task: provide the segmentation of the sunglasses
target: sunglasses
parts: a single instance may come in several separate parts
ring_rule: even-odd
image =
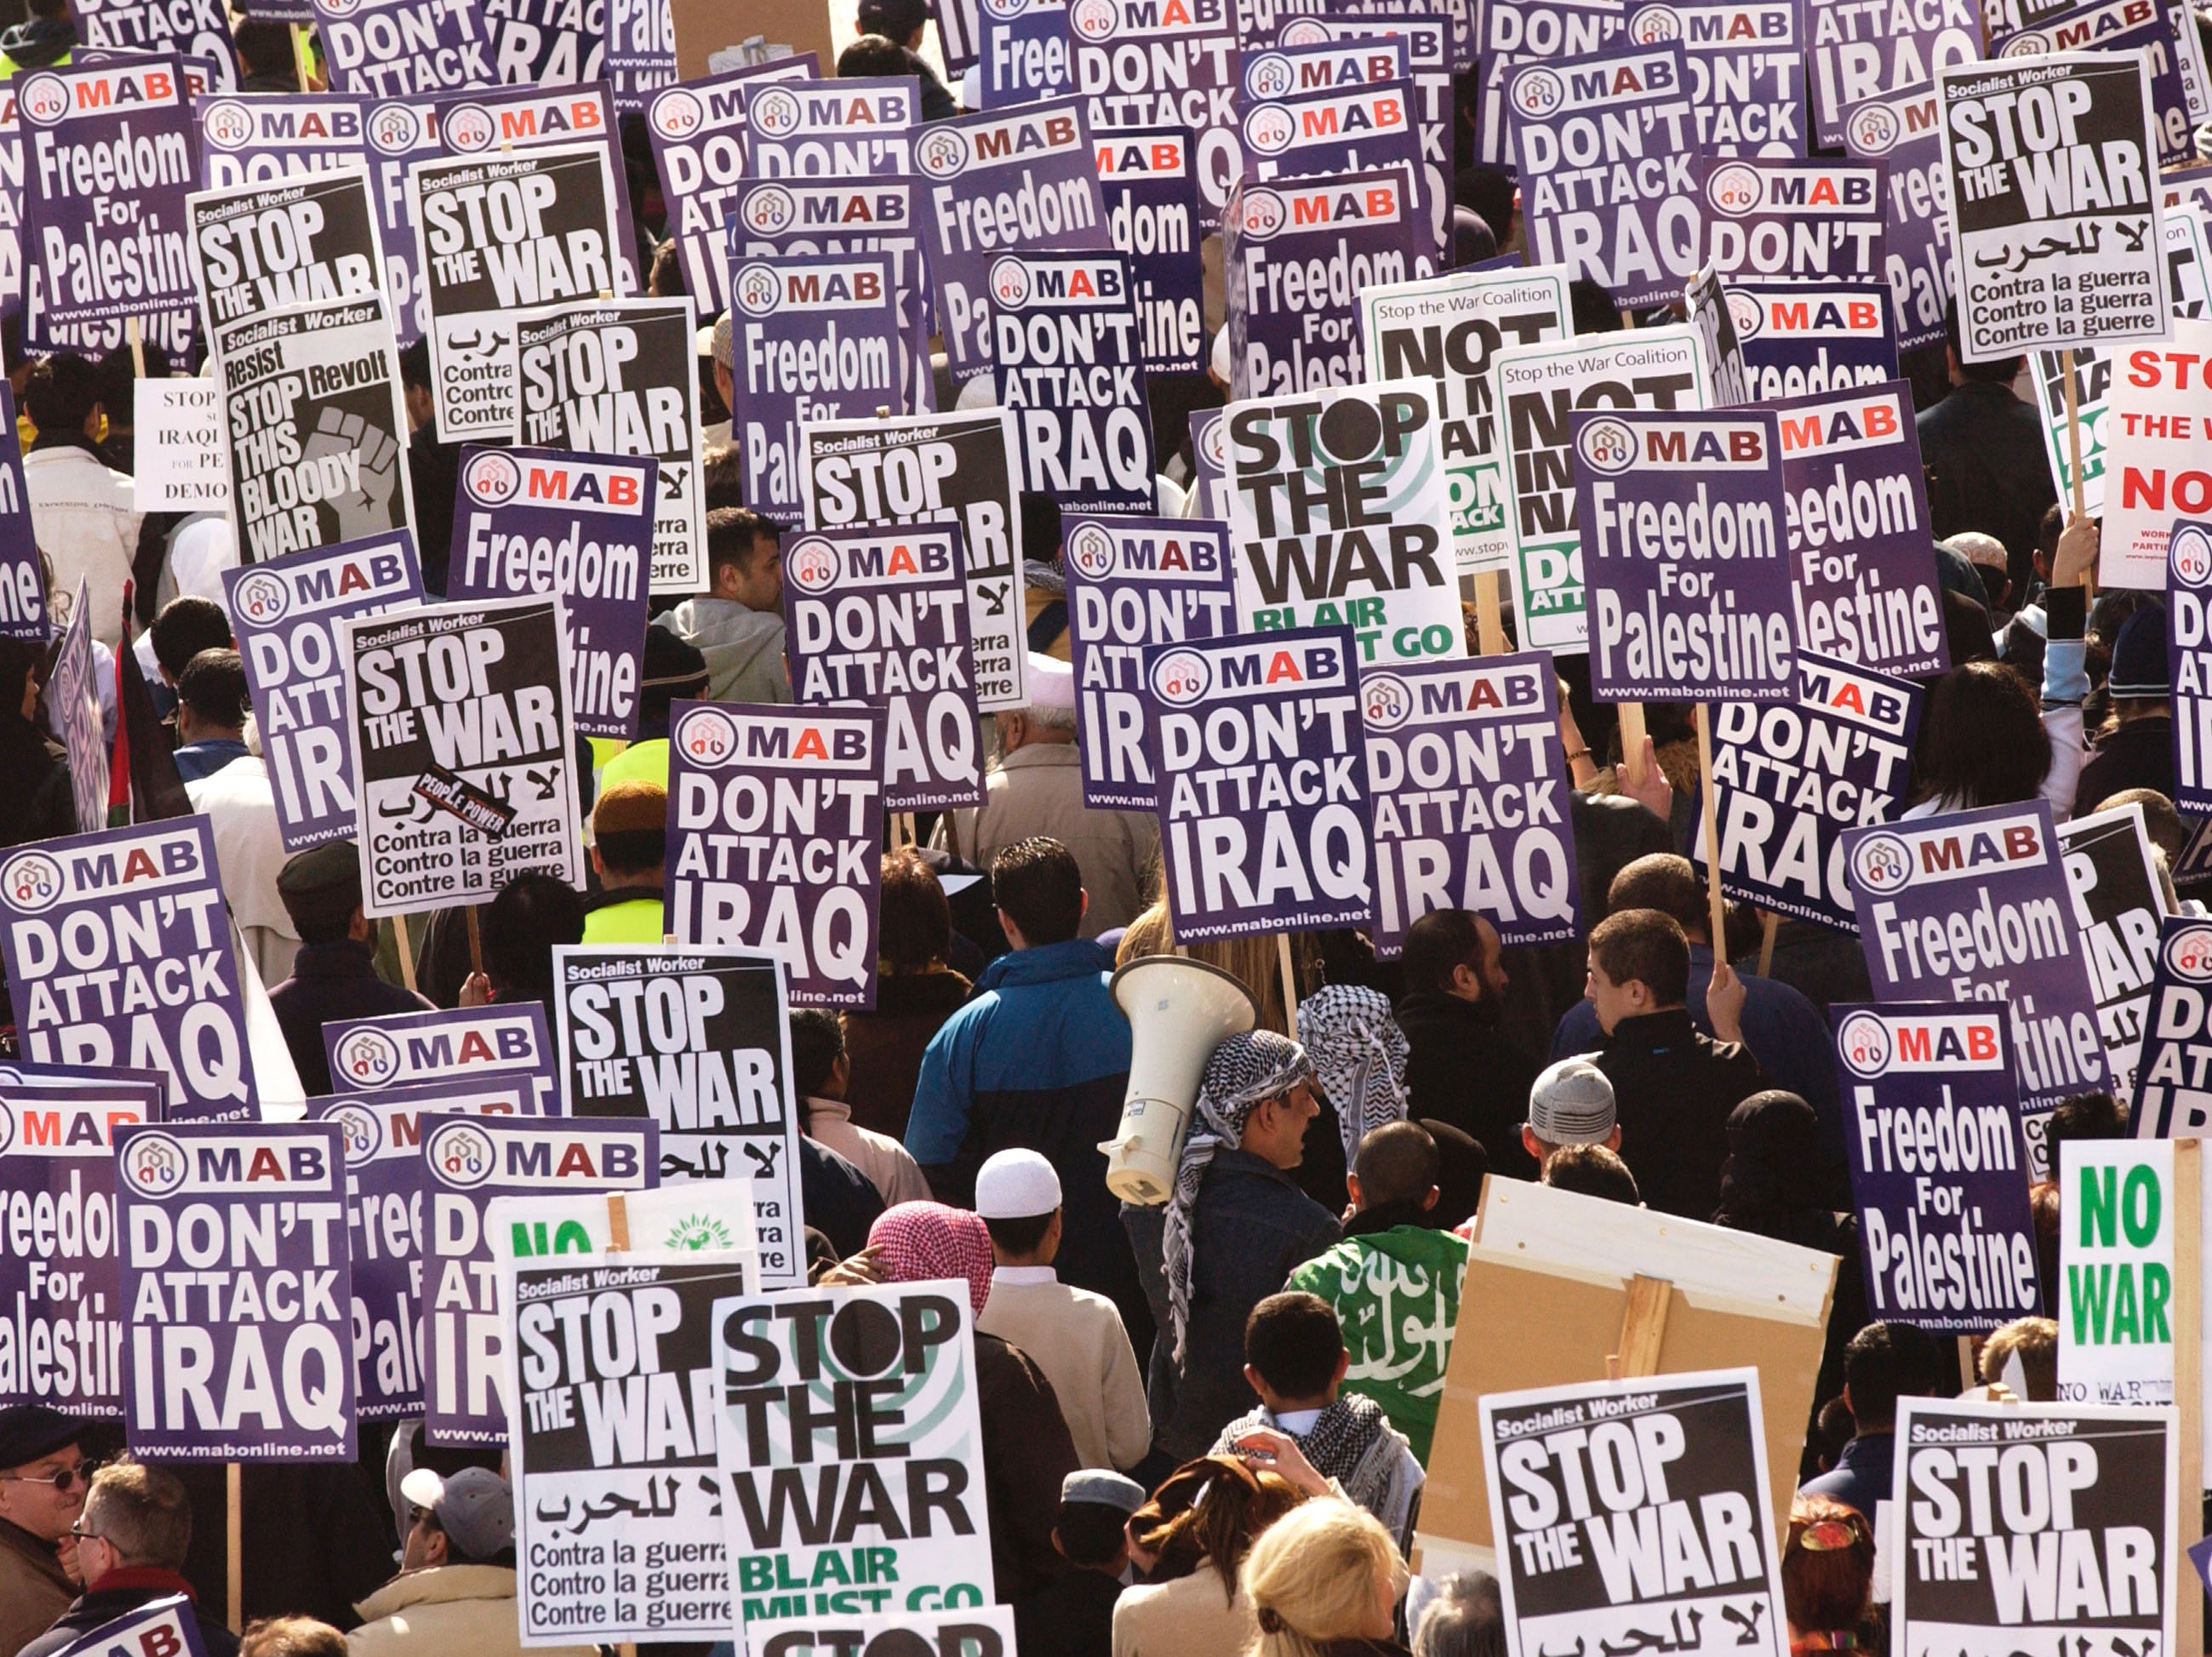
[[[97,1470],[97,1463],[85,1459],[70,1466],[58,1469],[49,1474],[32,1475],[0,1475],[0,1482],[21,1482],[50,1485],[58,1492],[65,1493],[79,1484],[88,1484],[93,1475]]]

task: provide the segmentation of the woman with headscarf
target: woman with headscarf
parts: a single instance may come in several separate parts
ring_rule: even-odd
[[[72,783],[64,753],[48,736],[40,719],[39,704],[44,680],[45,647],[27,640],[0,637],[0,776],[6,783],[0,790],[0,848],[78,832]]]
[[[1332,982],[1299,1005],[1297,1033],[1315,1069],[1321,1113],[1306,1138],[1304,1159],[1294,1175],[1299,1187],[1322,1206],[1341,1213],[1349,1199],[1346,1174],[1368,1132],[1388,1123],[1406,1120],[1408,1094],[1405,1078],[1410,1048],[1385,994],[1364,986]]]
[[[980,1331],[975,1334],[975,1377],[994,1579],[999,1601],[1010,1604],[1032,1597],[1051,1584],[1066,1568],[1051,1543],[1065,1477],[1081,1465],[1050,1382],[1026,1353]],[[895,1205],[873,1222],[866,1255],[884,1284],[951,1279],[965,1282],[972,1316],[980,1316],[989,1293],[994,1264],[989,1232],[979,1215],[937,1203],[915,1201]],[[850,1261],[841,1271],[865,1279]]]

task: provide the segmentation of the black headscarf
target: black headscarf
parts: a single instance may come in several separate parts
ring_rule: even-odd
[[[0,847],[76,831],[74,798],[69,792],[66,770],[40,725],[24,718],[21,711],[27,678],[35,673],[43,684],[47,647],[27,640],[0,637],[0,776],[8,781],[0,792]]]
[[[1438,1120],[1423,1118],[1421,1124],[1436,1141],[1439,1159],[1439,1199],[1426,1221],[1443,1229],[1454,1229],[1474,1216],[1490,1164],[1485,1147],[1458,1127]]]
[[[1819,1120],[1813,1108],[1802,1096],[1780,1089],[1751,1095],[1735,1107],[1725,1126],[1730,1153],[1722,1172],[1720,1207],[1713,1217],[1716,1223],[1834,1253],[1850,1252],[1844,1224],[1823,1198]]]

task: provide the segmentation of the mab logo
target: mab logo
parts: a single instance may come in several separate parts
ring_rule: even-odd
[[[526,501],[546,505],[636,508],[647,499],[647,474],[641,469],[572,463],[561,464],[532,462],[522,467],[522,495]]]
[[[1859,401],[1801,416],[1784,414],[1779,417],[1782,452],[1786,456],[1826,448],[1896,438],[1905,428],[1901,400],[1895,394]]]
[[[2049,850],[2039,820],[2031,816],[1959,827],[1937,828],[1906,835],[1887,829],[1865,834],[1856,844],[1850,856],[1852,874],[1867,889],[1881,895],[1896,892],[1915,883],[1978,877],[2022,865],[2048,862]]]

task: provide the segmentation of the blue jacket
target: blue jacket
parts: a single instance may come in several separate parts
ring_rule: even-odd
[[[1108,991],[1112,956],[1094,942],[1076,939],[1002,954],[982,972],[975,997],[944,1023],[924,1051],[904,1140],[940,1201],[971,1208],[975,1171],[988,1156],[1012,1146],[1033,1150],[1054,1162],[1062,1186],[1065,1229],[1057,1266],[1062,1281],[1113,1299],[1139,1352],[1146,1351],[1152,1323],[1114,1199],[1105,1188],[1106,1159],[1097,1146],[1116,1132],[1127,1084],[1131,1040],[1129,1025]]]
[[[1802,1484],[1799,1494],[1829,1496],[1856,1509],[1871,1522],[1875,1520],[1877,1506],[1891,1500],[1895,1437],[1890,1431],[1855,1436],[1844,1446],[1836,1467]]]

